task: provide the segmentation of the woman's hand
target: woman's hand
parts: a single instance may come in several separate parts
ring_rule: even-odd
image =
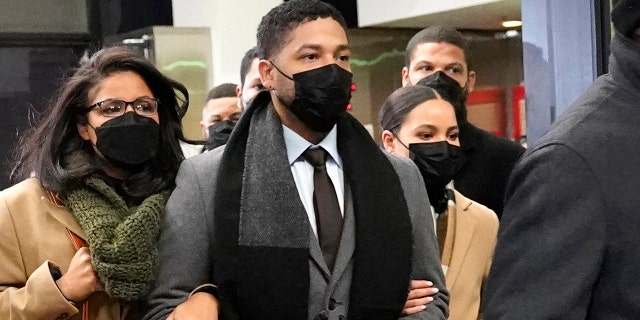
[[[84,301],[94,292],[103,290],[103,287],[93,267],[91,260],[90,252],[87,247],[82,247],[75,254],[71,261],[67,272],[55,282],[63,295],[68,300],[76,302]]]
[[[403,311],[403,315],[409,315],[417,313],[422,311],[427,307],[425,306],[434,300],[432,296],[439,292],[438,288],[434,288],[432,282],[424,280],[412,280],[410,286],[410,291],[405,305]]]
[[[172,313],[168,316],[166,320],[217,320],[219,307],[217,299],[211,294],[203,292],[197,292],[192,295],[184,302],[176,307]]]

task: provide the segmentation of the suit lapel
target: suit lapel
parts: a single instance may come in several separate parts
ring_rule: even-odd
[[[355,226],[352,197],[348,184],[345,183],[344,210],[344,221],[342,235],[331,280],[330,286],[333,287],[341,277],[347,268],[355,250]]]
[[[455,192],[456,200],[455,213],[456,217],[454,241],[455,245],[452,253],[451,262],[446,278],[447,283],[449,288],[453,287],[459,276],[464,260],[464,259],[471,244],[476,226],[476,222],[470,215],[466,214],[467,209],[471,206],[473,202],[456,191]]]

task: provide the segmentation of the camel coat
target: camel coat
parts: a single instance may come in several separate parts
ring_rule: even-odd
[[[65,273],[75,253],[73,245],[67,232],[67,228],[86,241],[85,234],[70,212],[64,207],[56,205],[48,196],[37,179],[31,178],[0,192],[0,320],[19,320],[60,319],[81,320],[80,309],[65,299],[59,290],[52,276],[50,268],[58,268]],[[90,296],[88,301],[91,320],[111,320],[136,319],[129,311],[130,307],[110,298],[103,291]]]
[[[497,238],[498,224],[498,219],[495,213],[485,206],[473,201],[454,190],[455,196],[455,202],[449,201],[448,212],[447,232],[441,261],[445,264],[446,285],[450,293],[450,320],[475,320],[479,318],[482,286],[488,275]]]

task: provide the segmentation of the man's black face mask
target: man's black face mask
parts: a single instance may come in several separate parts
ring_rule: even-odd
[[[226,144],[233,129],[238,121],[226,120],[224,121],[218,121],[208,127],[208,138],[207,143],[204,148],[207,150],[211,150],[219,146]]]
[[[419,85],[431,88],[435,90],[441,95],[443,99],[449,101],[454,107],[457,121],[459,126],[461,126],[467,122],[467,115],[465,103],[467,94],[466,87],[461,87],[457,81],[447,75],[446,72],[438,71],[418,81],[416,85]]]
[[[285,74],[274,64],[277,71],[295,83],[295,97],[291,103],[287,103],[281,99],[281,100],[296,117],[311,129],[317,132],[328,132],[337,122],[340,116],[346,109],[351,97],[352,73],[343,69],[336,64],[329,64],[325,66],[295,74],[291,77]]]

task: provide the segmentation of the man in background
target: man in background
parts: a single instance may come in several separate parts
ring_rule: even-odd
[[[238,99],[238,105],[244,112],[258,93],[265,90],[260,78],[258,67],[259,58],[258,57],[258,51],[257,47],[253,47],[246,52],[241,62],[240,75],[240,85],[236,87],[235,91]]]
[[[405,66],[402,70],[402,86],[421,84],[434,88],[442,95],[446,95],[454,105],[460,132],[460,143],[466,159],[466,163],[454,179],[455,188],[469,198],[490,208],[500,217],[502,213],[504,194],[510,173],[516,162],[524,151],[523,147],[509,140],[499,137],[479,128],[468,122],[465,101],[468,93],[474,89],[477,74],[469,68],[471,55],[468,42],[463,35],[454,29],[440,26],[433,26],[416,33],[408,43],[405,54]]]
[[[241,115],[242,111],[238,105],[239,98],[236,97],[236,85],[232,83],[225,83],[215,87],[209,91],[206,99],[206,103],[203,108],[203,115],[200,123],[200,127],[202,131],[203,137],[207,142],[205,146],[205,150],[211,150],[226,143],[230,134]]]

